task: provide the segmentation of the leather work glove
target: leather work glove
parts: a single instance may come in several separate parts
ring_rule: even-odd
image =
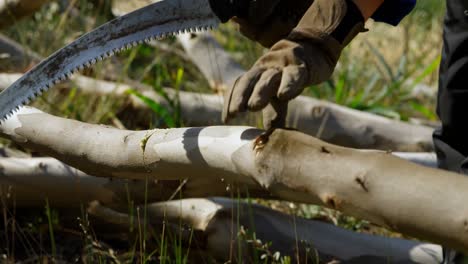
[[[285,126],[288,101],[301,94],[305,87],[328,80],[332,74],[343,49],[358,33],[364,31],[364,19],[358,7],[350,0],[315,0],[306,12],[298,24],[287,37],[279,41],[271,47],[270,51],[260,58],[250,70],[238,79],[226,96],[223,112],[223,121],[226,122],[240,112],[253,111],[259,111],[267,107],[263,113],[264,128],[281,127]]]
[[[240,32],[245,36],[251,40],[259,43],[265,47],[269,48],[275,43],[288,36],[291,31],[298,23],[314,0],[254,0],[249,2],[248,15],[244,18],[233,17],[232,21],[237,24],[238,24]]]

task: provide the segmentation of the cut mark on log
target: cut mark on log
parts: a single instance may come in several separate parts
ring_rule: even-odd
[[[256,138],[253,143],[253,150],[257,153],[261,151],[265,147],[269,140],[269,136],[272,134],[273,130],[274,129],[270,129],[264,133]]]
[[[341,202],[337,197],[333,196],[332,196],[327,195],[325,199],[325,204],[331,208],[337,210],[338,210],[341,204]]]
[[[356,177],[355,180],[356,183],[360,185],[359,186],[366,192],[369,192],[368,184],[366,179],[365,177],[365,173],[360,174],[362,175]]]
[[[150,139],[156,132],[157,131],[151,131],[146,134],[145,135],[140,142],[140,147],[142,151],[143,164],[146,164],[145,155],[146,148],[147,144]]]
[[[38,165],[39,170],[46,172],[47,172],[47,165],[44,163],[40,162]]]
[[[140,142],[140,147],[143,152],[144,155],[146,148],[146,147],[149,140],[155,132],[156,131],[152,131],[154,132],[148,133],[144,136]]]
[[[328,154],[332,154],[330,150],[329,150],[324,146],[321,147],[321,152],[324,153]]]

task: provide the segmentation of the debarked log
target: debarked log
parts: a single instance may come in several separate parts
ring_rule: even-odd
[[[145,179],[149,177],[160,180],[195,179],[217,179],[252,186],[259,186],[278,199],[300,202],[320,204],[412,236],[446,245],[464,251],[468,250],[468,208],[467,199],[468,179],[458,174],[420,166],[395,157],[387,152],[353,149],[335,146],[298,132],[278,129],[266,136],[263,131],[249,127],[210,127],[141,131],[126,131],[54,117],[30,108],[23,108],[1,125],[1,133],[21,144],[61,160],[92,175],[130,179]]]
[[[372,262],[386,260],[394,263],[439,263],[441,258],[441,246],[402,239],[396,239],[356,233],[325,223],[287,215],[263,206],[223,198],[191,199],[168,201],[180,187],[178,181],[130,181],[118,179],[110,179],[93,177],[52,158],[0,158],[0,196],[3,202],[9,202],[17,208],[44,206],[46,202],[54,207],[71,209],[89,205],[89,213],[112,225],[119,226],[142,225],[130,220],[138,218],[127,215],[129,201],[133,201],[136,206],[145,206],[147,211],[147,221],[154,230],[160,230],[163,222],[169,227],[177,229],[177,233],[188,233],[185,239],[197,239],[197,250],[201,248],[212,257],[224,260],[241,245],[242,259],[252,258],[251,249],[261,249],[268,243],[267,251],[271,254],[278,252],[282,255],[297,256],[301,259],[310,258],[323,260],[332,258],[347,261],[359,259],[364,256]],[[199,196],[212,194],[216,195],[216,183],[210,182],[195,184],[188,180],[183,188],[183,197]]]
[[[253,257],[252,250],[257,250],[269,260],[279,256],[291,256],[298,263],[312,262],[320,259],[321,263],[329,263],[332,259],[347,263],[371,264],[380,263],[415,263],[436,264],[442,262],[442,249],[438,245],[366,234],[361,234],[340,228],[330,224],[285,214],[260,205],[223,198],[210,198],[208,199],[185,199],[151,204],[146,208],[150,227],[154,229],[161,229],[162,223],[166,223],[166,228],[173,228],[176,234],[181,234],[187,245],[194,244],[198,245],[192,250],[202,250],[207,252],[209,256],[224,262],[230,260],[236,263],[255,263],[255,261],[246,261]],[[88,209],[89,213],[115,226],[129,226],[139,224],[132,220],[137,216],[131,216],[124,212],[113,210],[98,203],[92,203]],[[189,243],[192,238],[196,243]]]

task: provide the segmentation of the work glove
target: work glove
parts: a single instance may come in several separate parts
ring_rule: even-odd
[[[288,101],[299,95],[305,87],[328,80],[332,74],[343,49],[358,33],[364,31],[364,19],[358,7],[350,0],[315,0],[306,12],[298,24],[287,37],[274,44],[268,52],[258,60],[252,68],[237,80],[231,90],[226,94],[223,112],[223,121],[227,122],[241,112],[252,111],[259,111],[267,107],[263,112],[264,129],[275,127],[285,127]]]
[[[291,31],[298,23],[314,0],[255,0],[249,1],[248,16],[241,18],[235,17],[231,20],[237,24],[241,33],[251,40],[259,43],[263,46],[269,48],[278,41],[288,36]]]

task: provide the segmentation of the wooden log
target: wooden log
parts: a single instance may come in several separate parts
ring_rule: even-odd
[[[442,244],[464,251],[468,248],[468,238],[465,234],[468,217],[467,199],[468,179],[458,174],[420,166],[393,156],[386,152],[358,150],[335,146],[296,131],[276,130],[269,135],[262,135],[263,131],[248,127],[215,127],[141,131],[128,131],[87,124],[51,116],[30,108],[21,108],[19,112],[0,126],[1,133],[21,144],[57,158],[90,174],[129,179],[144,179],[148,177],[161,180],[192,179],[215,179],[251,186],[259,186],[276,198],[290,201],[320,204],[412,236]]]

